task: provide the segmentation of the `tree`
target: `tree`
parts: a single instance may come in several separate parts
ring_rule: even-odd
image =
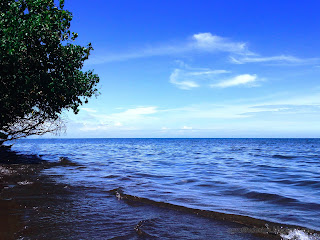
[[[61,122],[59,117],[63,110],[72,109],[76,115],[79,111],[79,106],[87,102],[90,97],[98,94],[97,85],[99,77],[91,71],[82,72],[83,64],[93,49],[90,43],[85,47],[71,43],[79,36],[69,30],[72,14],[64,8],[64,0],[60,0],[58,6],[51,0],[1,0],[0,5],[0,131],[0,144],[5,141],[36,134],[41,135],[48,132],[53,132],[61,129]]]

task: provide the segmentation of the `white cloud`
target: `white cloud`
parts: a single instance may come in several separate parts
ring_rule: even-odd
[[[248,122],[253,119],[259,121],[264,121],[265,117],[278,115],[279,119],[283,119],[284,122],[288,120],[287,116],[295,118],[301,117],[302,118],[308,119],[308,115],[306,113],[320,116],[320,94],[316,94],[311,96],[295,96],[291,98],[286,95],[276,97],[279,99],[273,99],[263,100],[265,99],[258,100],[254,99],[246,103],[240,103],[232,101],[228,103],[216,104],[198,104],[172,109],[162,110],[161,113],[160,119],[171,119],[167,126],[171,129],[178,129],[181,122],[187,121],[194,124],[193,129],[217,127],[229,123],[235,124],[238,122]],[[188,128],[188,125],[187,125],[179,129]]]
[[[122,112],[110,114],[106,115],[107,114],[91,114],[102,124],[109,124],[116,125],[120,126],[120,123],[123,125],[144,119],[148,119],[149,117],[147,116],[154,114],[158,112],[157,107],[153,106],[149,107],[140,107],[128,109]]]
[[[220,82],[215,84],[211,84],[210,86],[212,87],[216,87],[223,88],[232,87],[242,85],[248,85],[253,83],[256,82],[257,78],[257,76],[256,75],[244,74],[243,75],[239,75],[230,79],[224,80]]]
[[[185,70],[183,69],[174,69],[170,76],[170,80],[169,82],[175,85],[179,88],[185,90],[189,90],[195,88],[200,87],[203,81],[207,80],[211,80],[215,79],[215,76],[221,74],[229,73],[229,71],[223,70],[213,70],[205,68],[200,69],[198,68],[193,68],[187,67],[189,68]]]
[[[295,65],[318,64],[320,63],[320,58],[300,58],[289,55],[278,55],[265,57],[253,52],[248,49],[248,44],[241,41],[234,41],[225,37],[215,35],[209,32],[205,32],[203,33],[197,33],[190,36],[184,40],[176,42],[173,44],[161,44],[143,47],[137,50],[129,50],[122,52],[118,52],[103,54],[99,56],[94,53],[93,54],[86,64],[98,64],[111,62],[124,61],[135,59],[160,56],[178,56],[182,54],[200,53],[198,52],[214,54],[220,52],[230,55],[230,62],[235,64],[256,63],[262,63],[285,64]],[[185,85],[190,85],[190,83],[186,83]]]
[[[135,59],[151,57],[160,56],[174,55],[190,51],[190,47],[187,45],[185,45],[181,44],[183,45],[161,46],[149,47],[143,48],[137,51],[120,53],[109,54],[102,56],[96,56],[94,55],[90,58],[89,59],[87,64],[99,64],[113,62],[125,61]]]
[[[237,105],[237,106],[225,104],[224,105],[210,104],[194,104],[196,105],[187,106],[173,109],[169,109],[163,112],[167,119],[174,119],[175,122],[180,123],[187,120],[190,121],[194,121],[195,124],[198,124],[199,120],[213,121],[219,119],[235,119],[244,118],[248,117],[240,114],[252,110],[246,106],[248,105]]]
[[[87,112],[93,113],[97,112],[97,110],[90,108],[81,108],[79,109]]]
[[[128,116],[135,116],[142,115],[153,114],[157,112],[156,107],[152,106],[153,107],[140,107],[126,110],[125,112],[121,113],[117,114],[119,115]]]
[[[185,90],[190,90],[190,89],[199,87],[199,86],[195,81],[188,79],[181,80],[181,74],[183,74],[183,71],[179,69],[176,69],[171,73],[170,78],[170,83],[174,84],[175,85],[179,88]]]
[[[228,101],[224,101],[214,104],[206,103],[190,105],[178,108],[164,109],[160,109],[154,106],[131,108],[117,113],[109,114],[105,114],[89,113],[84,111],[80,112],[70,126],[68,133],[70,129],[77,134],[84,134],[80,136],[95,136],[94,133],[101,137],[126,137],[130,136],[135,137],[148,136],[142,134],[149,133],[148,137],[161,137],[178,136],[179,132],[188,134],[192,137],[200,136],[214,137],[221,136],[231,137],[237,133],[239,137],[243,137],[250,132],[258,134],[255,136],[269,136],[268,129],[273,129],[274,133],[283,133],[290,132],[294,134],[303,129],[315,135],[320,133],[320,129],[317,124],[320,114],[320,95],[319,90],[313,92],[288,94],[283,92],[279,95],[266,96],[260,99],[253,98],[249,99],[245,102],[238,102],[238,100]],[[83,116],[91,116],[83,121]],[[202,131],[200,135],[196,135],[198,131]],[[216,135],[219,133],[223,135]]]
[[[208,75],[206,76],[218,74],[229,73],[229,71],[223,70],[203,70],[205,71],[192,72],[188,72],[188,75],[191,76],[199,76]]]
[[[293,56],[287,55],[277,55],[279,56],[263,57],[247,57],[249,56],[243,57],[230,57],[230,61],[233,63],[238,64],[253,63],[272,62],[282,63],[299,64],[311,64],[319,62],[320,59],[318,58],[309,58],[305,59],[299,58]]]
[[[120,122],[116,122],[115,121],[114,126],[118,127],[122,127],[124,125]]]
[[[104,124],[103,124],[83,124],[77,129],[84,132],[96,132],[101,134],[106,131],[112,131],[116,130],[125,131],[129,131],[136,130],[136,128],[132,127],[113,126],[112,125]]]
[[[175,44],[153,46],[149,47],[142,48],[139,50],[120,53],[109,54],[101,56],[94,55],[89,59],[87,64],[98,64],[110,62],[121,61],[125,61],[133,59],[143,58],[150,57],[159,56],[176,55],[191,52],[224,52],[236,54],[247,55],[251,55],[247,48],[246,43],[233,41],[223,37],[212,34],[208,32],[206,33],[201,33],[195,34],[183,41]]]
[[[176,69],[171,73],[169,82],[175,85],[179,88],[185,90],[189,90],[200,87],[202,85],[208,85],[213,88],[224,88],[238,86],[242,85],[251,86],[258,86],[253,84],[255,84],[257,80],[257,75],[245,74],[240,75],[230,78],[224,80],[217,83],[211,83],[213,82],[217,82],[217,76],[223,74],[228,74],[232,72],[225,70],[214,70],[206,68],[192,68],[184,63],[185,69]]]
[[[145,123],[150,122],[155,119],[152,115],[158,112],[157,107],[152,106],[150,107],[143,107],[131,108],[121,112],[109,114],[105,114],[101,113],[103,111],[96,112],[98,111],[80,111],[76,118],[71,114],[71,118],[75,120],[71,121],[75,124],[81,124],[82,127],[79,129],[82,131],[107,130],[118,129],[128,130],[132,129],[132,124],[143,122]]]
[[[250,54],[250,53],[247,49],[246,43],[240,42],[234,42],[222,37],[216,35],[212,35],[212,34],[208,32],[206,33],[202,33],[194,34],[193,37],[194,42],[193,43],[194,48],[203,50],[208,51],[213,51],[230,52],[240,54]]]

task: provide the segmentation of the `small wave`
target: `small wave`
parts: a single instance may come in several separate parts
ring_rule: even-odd
[[[273,170],[277,170],[275,171],[280,170],[285,168],[281,166],[272,166],[264,164],[258,164],[257,167],[272,171]]]
[[[198,187],[212,187],[224,185],[228,184],[228,183],[221,181],[216,180],[214,181],[206,181],[195,185]]]
[[[318,187],[316,188],[320,187],[320,182],[318,181],[311,180],[307,180],[305,181],[299,181],[294,185],[299,186],[305,186]]]
[[[84,166],[80,166],[76,168],[79,170],[86,169],[88,167]]]
[[[189,183],[199,182],[198,181],[197,179],[184,179],[179,181],[178,181],[174,184],[179,185],[181,185]]]
[[[290,185],[296,184],[298,182],[293,180],[287,179],[282,179],[278,180],[276,179],[274,180],[270,180],[271,182],[283,184]]]
[[[162,179],[167,177],[171,177],[170,176],[166,175],[158,175],[154,174],[142,173],[136,173],[137,176],[145,178],[158,178]]]
[[[152,235],[147,233],[147,232],[142,229],[143,225],[147,222],[151,220],[143,220],[141,221],[136,225],[134,229],[135,229],[136,233],[141,237],[145,238],[146,237],[153,239],[157,238],[156,237]]]
[[[132,179],[129,177],[123,176],[125,177],[122,177],[118,180],[125,181],[130,181]]]
[[[157,154],[154,153],[147,153],[146,156],[153,156]]]
[[[179,205],[177,205],[165,202],[160,202],[146,198],[136,196],[127,194],[123,192],[122,188],[116,188],[107,192],[114,194],[117,198],[119,200],[138,202],[141,203],[174,210],[198,215],[203,217],[230,222],[236,223],[244,226],[249,231],[253,233],[262,234],[265,236],[275,237],[280,238],[280,236],[285,240],[319,240],[320,233],[313,230],[296,226],[276,223],[241,215],[231,214],[206,210],[196,209]],[[305,236],[309,238],[300,238]],[[255,231],[258,229],[260,231]]]
[[[230,151],[237,152],[241,151],[241,152],[246,150],[246,147],[232,147],[230,150]]]
[[[293,229],[295,230],[290,230],[289,233],[279,235],[284,239],[282,240],[318,240],[320,239],[320,235],[316,233],[309,233],[303,230]]]
[[[261,201],[267,201],[276,203],[280,204],[284,204],[286,205],[291,204],[298,203],[298,200],[280,195],[278,194],[266,193],[254,191],[251,191],[244,194],[247,198],[253,199]]]
[[[58,165],[65,166],[78,166],[80,165],[70,160],[69,158],[65,157],[60,157],[58,163]]]
[[[238,196],[240,196],[257,201],[261,201],[268,202],[274,204],[286,206],[293,206],[298,207],[301,209],[307,209],[311,210],[316,209],[320,209],[320,204],[311,202],[301,202],[300,200],[282,195],[273,193],[268,193],[256,191],[250,191],[244,188],[237,188],[239,189],[229,190],[224,190],[221,192],[225,195]]]
[[[291,156],[285,155],[275,154],[277,155],[272,155],[272,158],[285,159],[292,159],[298,157],[296,156]]]
[[[208,183],[204,183],[202,184],[198,184],[195,186],[200,187],[210,188],[216,186],[213,184]]]
[[[102,177],[104,178],[118,178],[120,176],[116,175],[108,175],[106,176]]]

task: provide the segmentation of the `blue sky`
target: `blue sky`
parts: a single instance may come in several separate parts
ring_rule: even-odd
[[[320,49],[319,45],[320,1],[245,1],[241,0],[209,1],[179,1],[175,0],[155,1],[146,1],[66,0],[65,6],[74,16],[70,29],[80,35],[75,43],[83,45],[91,42],[95,50],[85,64],[84,70],[92,69],[102,78],[99,86],[101,95],[82,107],[78,116],[66,111],[63,116],[67,123],[66,137],[320,137]]]

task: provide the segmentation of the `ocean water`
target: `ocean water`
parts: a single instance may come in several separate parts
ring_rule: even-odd
[[[146,203],[168,204],[192,209],[247,216],[277,223],[304,227],[320,231],[320,139],[29,139],[17,141],[11,149],[21,154],[36,154],[46,161],[67,163],[44,169],[41,174],[49,175],[57,183],[79,189],[83,197],[73,200],[72,205],[74,221],[78,221],[77,231],[82,233],[83,239],[87,239],[89,230],[81,223],[85,219],[88,224],[95,221],[97,238],[104,236],[103,228],[111,239],[135,239],[130,234],[133,229],[125,224],[126,221],[140,221],[130,218],[137,212],[142,211],[139,207],[149,208]],[[144,220],[135,227],[135,232],[142,224],[146,233],[164,240],[167,233],[169,237],[168,228],[161,228],[170,217],[158,216],[154,219],[150,208]],[[292,232],[282,235],[283,239],[319,239],[316,235],[303,238],[303,232]],[[133,204],[133,210],[125,209],[120,199],[127,198],[144,199]],[[59,215],[60,226],[71,222],[70,218],[62,221]],[[178,234],[178,230],[172,230],[170,234]],[[163,208],[162,215],[169,209]],[[192,213],[189,220],[192,226]],[[158,230],[154,229],[153,225],[157,225]],[[107,225],[112,223],[112,229]],[[189,237],[179,239],[194,239]]]

